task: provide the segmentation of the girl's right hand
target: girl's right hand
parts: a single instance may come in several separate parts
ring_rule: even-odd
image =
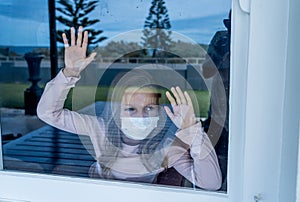
[[[63,70],[64,75],[67,77],[79,77],[80,74],[87,66],[89,64],[93,61],[96,55],[96,53],[95,52],[91,53],[88,57],[86,57],[86,53],[88,44],[88,31],[84,31],[84,35],[82,40],[83,28],[84,27],[80,26],[78,32],[77,40],[76,40],[74,27],[71,28],[71,43],[69,46],[68,40],[65,33],[61,34],[64,42],[65,52],[65,67]]]

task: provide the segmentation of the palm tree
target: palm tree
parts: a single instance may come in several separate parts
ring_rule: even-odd
[[[145,21],[142,40],[144,40],[142,44],[144,48],[153,50],[152,54],[152,58],[157,56],[158,49],[165,50],[165,51],[169,49],[170,48],[172,44],[171,35],[171,31],[168,30],[171,28],[170,18],[169,20],[168,12],[167,8],[166,8],[164,0],[153,0],[150,7],[149,14]]]
[[[89,28],[89,27],[101,21],[98,19],[92,19],[92,20],[87,17],[96,7],[98,2],[98,0],[58,0],[58,3],[62,6],[55,9],[62,15],[60,15],[56,17],[57,21],[58,21],[68,27],[67,29],[61,30],[57,30],[57,41],[63,43],[62,34],[62,33],[66,33],[69,39],[70,36],[68,36],[70,27],[74,27],[76,31],[76,33],[79,26],[83,26],[88,32],[89,30],[89,44],[96,44],[106,39],[108,37],[100,37],[99,35],[103,33],[103,31],[101,30],[96,30]]]

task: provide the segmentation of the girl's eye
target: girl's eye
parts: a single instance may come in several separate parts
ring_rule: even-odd
[[[134,112],[135,110],[135,108],[131,107],[127,107],[129,108],[125,108],[124,111],[129,112]]]
[[[155,105],[148,105],[150,106],[146,106],[144,109],[145,112],[157,112],[158,110],[157,106]]]
[[[145,109],[146,112],[152,111],[154,108],[153,106],[146,106]]]

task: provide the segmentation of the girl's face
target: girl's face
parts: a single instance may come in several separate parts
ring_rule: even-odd
[[[157,93],[152,89],[148,88],[136,89],[138,88],[130,88],[125,91],[125,92],[122,98],[121,107],[121,117],[153,117],[158,116],[158,101],[159,97]]]
[[[121,129],[124,134],[123,141],[128,144],[138,144],[139,141],[143,140],[148,137],[157,126],[159,118],[158,114],[159,108],[158,104],[159,94],[154,91],[154,89],[148,88],[129,88],[126,89],[122,98],[121,105],[121,111],[120,115],[121,123]]]

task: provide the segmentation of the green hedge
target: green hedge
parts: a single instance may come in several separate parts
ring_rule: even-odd
[[[0,106],[10,108],[17,108],[21,109],[24,108],[24,92],[31,84],[22,84],[0,83],[0,90],[1,93],[0,98]],[[94,87],[88,86],[77,86],[76,89],[76,95],[80,94],[80,100],[76,100],[76,106],[75,110],[82,108],[90,104],[95,101],[105,101],[107,97],[107,93],[108,89],[107,87],[102,87],[97,90],[96,94],[94,93],[95,91]],[[206,91],[194,91],[196,95],[201,117],[207,117],[207,114],[209,106],[209,93]],[[72,92],[71,90],[66,101],[65,106],[70,109],[73,107],[72,102]],[[162,93],[161,103],[169,103],[165,96],[163,91]],[[93,96],[93,99],[89,99],[87,98]],[[199,116],[199,112],[195,115]]]

